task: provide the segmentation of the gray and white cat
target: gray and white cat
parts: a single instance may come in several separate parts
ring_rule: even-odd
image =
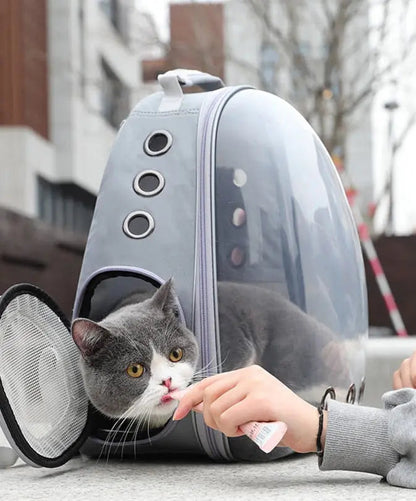
[[[164,425],[172,415],[177,404],[168,394],[175,389],[183,389],[187,387],[194,376],[198,355],[198,350],[194,334],[186,328],[179,318],[171,279],[157,290],[152,297],[140,302],[140,296],[134,295],[121,302],[117,308],[98,323],[87,319],[75,319],[72,325],[72,336],[81,353],[80,365],[85,387],[90,400],[95,407],[106,416],[117,418],[134,419],[144,426],[151,428],[158,428]]]
[[[150,428],[158,428],[164,425],[172,415],[177,404],[169,397],[170,391],[187,387],[194,377],[198,356],[198,350],[194,334],[184,326],[178,317],[172,280],[168,280],[151,297],[143,301],[137,296],[129,297],[99,323],[84,319],[75,319],[72,326],[72,335],[81,353],[81,369],[87,393],[94,406],[107,417],[134,419]],[[333,385],[345,378],[345,361],[331,331],[279,294],[257,286],[225,282],[218,282],[218,300],[221,347],[221,371],[227,371],[253,364],[260,364],[294,390],[299,391],[329,379]],[[335,352],[335,356],[327,357],[328,350]]]

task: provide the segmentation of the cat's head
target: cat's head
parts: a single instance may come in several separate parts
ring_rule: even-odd
[[[75,319],[72,324],[72,336],[81,353],[81,370],[87,394],[95,407],[104,414],[110,417],[122,417],[135,419],[152,428],[159,427],[166,423],[176,407],[176,402],[169,397],[169,393],[175,389],[183,389],[191,382],[197,362],[198,352],[195,336],[184,325],[179,319],[172,282],[170,279],[157,290],[152,297],[141,302],[126,305],[114,311],[98,323],[82,318]]]

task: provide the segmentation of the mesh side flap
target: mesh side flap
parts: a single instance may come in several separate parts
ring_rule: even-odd
[[[41,290],[28,284],[21,284],[11,288],[0,299],[0,422],[7,436],[21,458],[32,465],[54,467],[65,463],[77,450],[86,438],[88,417],[88,401],[78,364],[79,352],[69,332],[69,323],[52,300]]]

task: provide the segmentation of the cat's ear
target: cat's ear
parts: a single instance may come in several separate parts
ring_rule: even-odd
[[[72,336],[81,353],[82,357],[86,359],[92,356],[100,350],[110,336],[109,332],[98,324],[88,319],[78,318],[73,321],[71,328]]]
[[[172,313],[173,315],[177,317],[179,316],[179,312],[176,300],[176,297],[173,284],[173,280],[174,279],[170,278],[157,290],[151,299],[151,304],[155,307],[162,310],[166,314]]]

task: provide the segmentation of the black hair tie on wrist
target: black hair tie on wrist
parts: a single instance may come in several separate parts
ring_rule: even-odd
[[[331,399],[336,399],[336,393],[333,387],[328,387],[325,392],[317,409],[319,414],[319,421],[317,437],[316,442],[316,446],[319,465],[321,465],[323,458],[324,453],[321,440],[323,428],[323,412],[327,407],[327,399],[328,395]]]

